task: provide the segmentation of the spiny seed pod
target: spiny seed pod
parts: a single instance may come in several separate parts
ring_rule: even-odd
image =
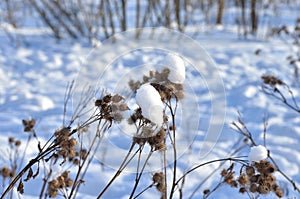
[[[21,141],[20,140],[16,140],[15,142],[15,146],[18,147],[21,145]]]
[[[72,179],[68,178],[70,179],[67,179],[65,183],[66,185],[66,187],[71,187],[73,183]]]
[[[241,187],[239,190],[239,192],[243,194],[243,193],[247,193],[245,192],[247,191],[245,187]]]
[[[238,181],[240,184],[241,185],[246,185],[248,182],[248,176],[245,174],[241,174],[238,179]]]
[[[250,177],[251,177],[255,175],[255,171],[254,167],[250,166],[247,166],[246,169],[246,174]]]
[[[128,106],[125,104],[120,104],[119,109],[121,111],[125,111],[130,110]]]
[[[160,183],[164,181],[164,174],[161,172],[157,173],[155,173],[152,178],[153,182],[156,183]]]
[[[109,103],[111,101],[112,97],[109,93],[107,96],[106,94],[103,98],[103,100],[105,103]]]
[[[237,181],[233,180],[229,183],[230,185],[230,186],[234,187],[238,187],[238,185]]]
[[[176,96],[179,100],[184,98],[184,92],[182,91],[177,91],[175,94]]]
[[[8,142],[10,143],[14,143],[15,142],[15,138],[13,137],[9,137]]]
[[[258,175],[255,175],[250,178],[250,182],[255,183],[257,183],[260,177],[260,174],[256,174]]]
[[[258,193],[262,194],[266,194],[270,192],[270,188],[269,190],[268,186],[264,185],[259,185],[258,188]]]
[[[276,189],[275,193],[277,197],[282,198],[283,196],[283,191],[279,188],[280,189]]]
[[[75,147],[77,144],[77,142],[75,138],[71,138],[69,141],[70,147]]]
[[[157,190],[162,193],[164,193],[166,188],[164,183],[158,183],[156,186]]]
[[[228,173],[226,169],[223,169],[221,172],[221,176],[223,177],[227,175]]]
[[[58,189],[60,184],[59,184],[58,180],[55,179],[49,182],[49,186],[52,188]]]
[[[267,181],[271,184],[272,184],[276,182],[276,177],[273,175],[270,174],[266,176],[266,181]]]
[[[10,176],[10,169],[7,167],[3,167],[1,171],[1,173],[4,179],[5,178],[6,178]]]
[[[275,192],[277,189],[280,189],[279,185],[275,183],[273,183],[271,187],[271,190]]]
[[[102,101],[101,99],[97,99],[95,102],[95,106],[99,107],[100,105],[101,107]]]
[[[251,191],[249,192],[256,193],[257,191],[257,185],[254,183],[253,182],[250,186],[249,190]]]
[[[161,151],[166,149],[166,144],[164,143],[157,143],[155,146],[155,150],[156,150],[160,151],[161,149]]]
[[[121,95],[117,94],[114,95],[114,97],[113,95],[111,99],[113,103],[118,103],[122,100],[124,99]]]
[[[70,171],[64,171],[61,176],[63,176],[65,178],[69,178],[70,174]]]

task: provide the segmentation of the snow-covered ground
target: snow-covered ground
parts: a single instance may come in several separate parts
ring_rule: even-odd
[[[226,99],[226,103],[220,112],[226,112],[223,129],[215,146],[205,159],[199,159],[199,152],[209,126],[212,115],[212,101],[213,97],[210,91],[210,80],[205,79],[211,74],[205,74],[211,70],[197,71],[186,59],[186,83],[187,91],[186,98],[193,97],[198,107],[200,122],[197,130],[198,134],[178,135],[178,141],[187,144],[178,151],[183,153],[179,160],[180,166],[178,172],[181,173],[195,163],[203,162],[212,159],[226,157],[235,147],[234,143],[239,139],[239,135],[230,128],[230,123],[237,120],[239,111],[258,144],[263,145],[263,119],[268,117],[268,124],[266,145],[282,170],[299,184],[300,180],[300,156],[299,143],[300,139],[299,114],[293,111],[281,103],[263,93],[260,88],[261,84],[261,75],[268,74],[277,76],[290,85],[294,83],[293,68],[287,64],[286,58],[290,53],[290,48],[277,38],[271,38],[267,40],[255,39],[239,39],[235,33],[226,29],[220,29],[198,34],[192,39],[202,46],[215,63],[223,82],[215,82],[224,85]],[[0,32],[0,150],[0,166],[4,165],[7,158],[7,137],[16,137],[25,143],[27,135],[23,132],[22,119],[34,118],[37,122],[36,129],[38,136],[45,140],[56,130],[62,126],[64,97],[67,83],[77,79],[76,84],[79,91],[82,78],[89,81],[92,86],[106,89],[111,92],[119,91],[128,96],[126,85],[129,79],[141,79],[143,73],[148,74],[148,68],[155,68],[162,63],[163,58],[162,51],[167,49],[134,49],[126,54],[115,54],[118,50],[111,48],[108,57],[114,57],[107,68],[96,68],[101,66],[101,51],[102,43],[98,48],[94,48],[82,42],[67,40],[58,41],[48,36],[44,30],[28,31],[24,31],[28,45],[17,47],[11,44],[4,32]],[[108,140],[115,149],[105,158],[108,168],[104,168],[96,162],[91,166],[81,190],[79,197],[84,198],[94,198],[105,184],[109,180],[122,157],[124,149],[129,147],[130,133],[125,132],[120,136],[119,132],[115,129]],[[127,175],[123,174],[106,194],[104,198],[128,198],[126,190],[132,190],[134,175]],[[216,164],[209,167],[205,167],[191,175],[185,186],[187,196],[191,195],[193,186],[197,184],[216,168]],[[239,194],[237,189],[225,185],[210,198],[248,198],[248,196]],[[34,188],[40,184],[39,178],[25,183],[25,193],[24,198],[35,197],[40,189]],[[291,186],[282,177],[278,176],[280,183],[286,190],[287,198],[299,197],[299,193],[294,192]],[[218,173],[215,177],[210,178],[200,191],[196,193],[195,198],[200,197],[203,189],[208,188],[219,180]],[[37,151],[37,145],[33,141],[27,152],[26,159],[32,158]],[[141,198],[159,198],[158,192],[154,188],[143,194]],[[203,51],[191,51],[195,57],[209,59]],[[182,112],[190,112],[192,117],[194,110],[183,107],[193,100],[182,103]],[[299,102],[299,85],[293,85],[293,91]],[[245,155],[249,154],[249,148],[242,151],[239,155]],[[183,114],[181,124],[190,116]],[[141,184],[147,186],[148,181],[144,179]],[[254,53],[257,49],[261,50],[258,56]],[[186,150],[192,144],[192,152]],[[275,198],[272,194],[265,198]],[[193,31],[191,26],[187,34]],[[183,38],[178,38],[178,43],[185,45],[179,41]],[[73,98],[74,104],[79,99]],[[149,173],[154,166],[148,168]],[[185,49],[189,46],[179,46]],[[144,174],[150,178],[150,173]],[[166,47],[169,43],[163,43]]]

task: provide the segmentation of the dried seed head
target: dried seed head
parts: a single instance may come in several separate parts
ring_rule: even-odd
[[[255,183],[257,183],[260,177],[260,174],[256,174],[258,175],[255,175],[250,178],[250,182]]]
[[[71,138],[69,141],[69,144],[71,148],[75,147],[77,144],[77,142],[75,138]]]
[[[162,193],[164,193],[166,188],[164,183],[158,183],[156,186],[157,190]]]
[[[268,186],[266,185],[259,185],[258,188],[258,193],[262,194],[266,194],[270,192],[270,190]]]
[[[125,111],[129,110],[129,107],[124,103],[125,104],[120,104],[119,107],[120,112],[121,111]]]
[[[111,99],[113,103],[118,103],[122,100],[124,99],[121,95],[117,94],[114,95],[114,97],[113,95]]]
[[[21,141],[20,140],[16,140],[15,142],[15,146],[18,147],[21,145]]]
[[[1,176],[2,174],[3,178],[6,178],[10,176],[10,169],[7,167],[3,167],[1,171]]]
[[[164,174],[161,172],[157,172],[159,173],[155,173],[152,178],[153,182],[156,183],[163,183],[164,179]]]
[[[245,187],[241,187],[239,190],[239,192],[243,194],[247,192],[246,188]]]
[[[250,192],[255,193],[257,192],[257,185],[255,183],[251,183],[253,184],[250,184],[250,189],[249,187]]]
[[[238,185],[237,181],[233,180],[229,183],[230,185],[230,186],[234,187],[238,187]]]
[[[249,180],[248,181],[248,176],[245,174],[241,174],[238,178],[238,183],[239,181],[240,185],[244,185],[243,186],[247,184],[248,184]]]
[[[179,99],[180,100],[184,98],[184,91],[177,91],[175,94],[178,100]]]
[[[101,107],[102,101],[101,99],[97,99],[95,102],[95,106],[99,107],[100,105]]]
[[[227,175],[228,173],[226,169],[223,169],[221,172],[221,176],[223,177]]]
[[[106,94],[103,98],[103,102],[108,103],[112,100],[112,97],[109,93],[107,96]]]
[[[58,181],[58,180],[55,179],[49,182],[49,186],[51,186],[51,188],[58,189],[60,185]]]
[[[269,85],[273,87],[277,85],[282,85],[285,83],[276,77],[271,75],[264,75],[261,77],[264,83]]]
[[[255,175],[255,171],[254,167],[250,166],[247,166],[246,169],[246,173],[249,177],[253,177],[251,176]]]
[[[68,178],[70,179],[68,179],[65,181],[66,187],[71,187],[73,183],[72,179]]]
[[[15,142],[15,138],[13,137],[9,137],[8,142],[10,143],[14,143]]]
[[[205,195],[210,193],[210,190],[209,189],[205,189],[203,192],[204,196]]]
[[[279,188],[277,189],[276,189],[275,193],[277,197],[282,198],[283,196],[283,191]]]
[[[155,145],[155,150],[162,151],[166,149],[166,144],[164,143],[159,143]]]

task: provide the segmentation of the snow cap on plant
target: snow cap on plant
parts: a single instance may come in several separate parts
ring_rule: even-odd
[[[170,81],[176,84],[181,84],[184,82],[185,78],[185,65],[183,59],[177,55],[169,53],[165,58],[163,62],[163,65],[170,69],[170,72],[168,77],[169,81]]]
[[[250,162],[260,162],[261,160],[265,160],[268,156],[268,152],[266,148],[264,146],[260,145],[256,146],[251,147],[250,152],[248,156],[248,158]]]
[[[137,91],[136,96],[136,100],[137,104],[141,107],[143,116],[148,119],[152,122],[160,126],[163,124],[163,109],[164,107],[161,98],[160,94],[158,92],[152,85],[148,84],[143,84]]]

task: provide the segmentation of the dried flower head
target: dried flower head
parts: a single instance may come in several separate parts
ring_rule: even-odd
[[[270,75],[264,75],[261,77],[264,83],[273,87],[277,85],[284,85],[284,82],[277,78],[277,77]]]
[[[24,132],[31,132],[33,129],[35,125],[35,120],[33,119],[29,120],[22,120],[22,123],[24,127]]]
[[[238,180],[239,184],[243,186],[247,184],[248,184],[249,180],[248,181],[248,176],[245,174],[241,174],[238,178]]]

